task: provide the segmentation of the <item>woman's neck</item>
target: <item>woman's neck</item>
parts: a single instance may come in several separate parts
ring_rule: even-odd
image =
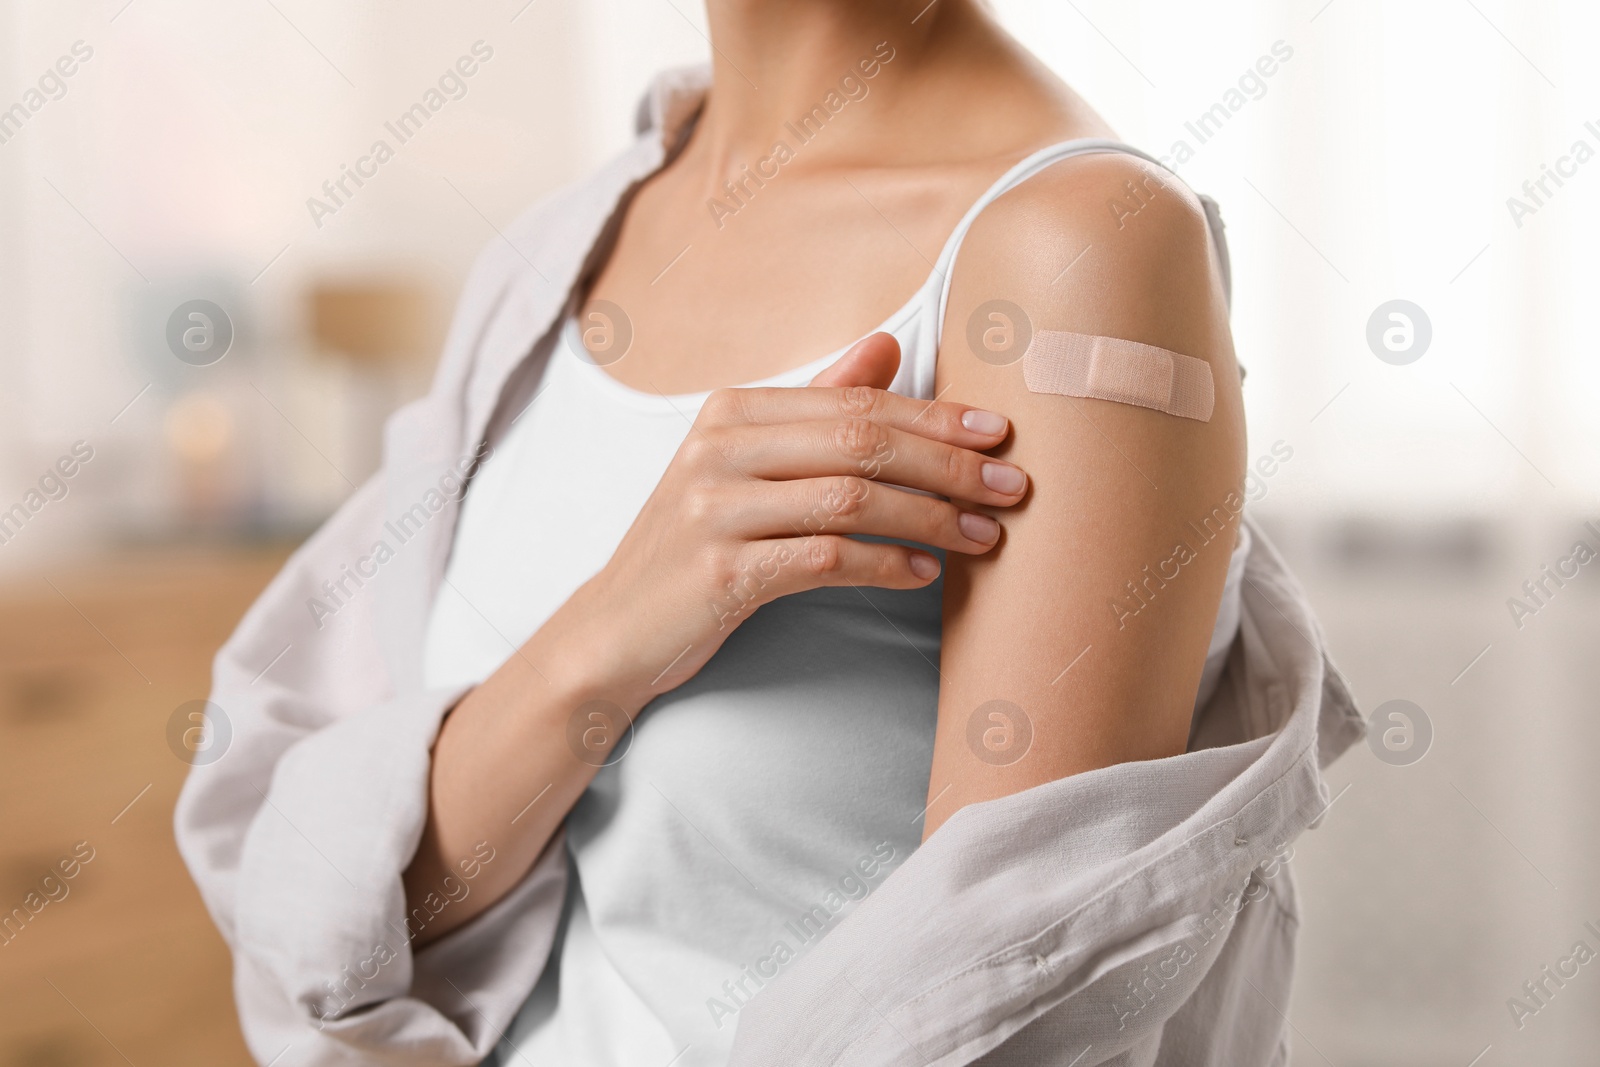
[[[992,26],[969,0],[707,0],[712,50],[713,86],[695,134],[695,153],[710,175],[730,174],[757,157],[766,156],[780,140],[798,154],[803,143],[814,160],[855,158],[869,151],[874,124],[831,121],[867,100],[878,115],[892,113],[922,89],[920,75],[936,56],[948,56],[953,46],[976,44],[975,38],[992,38]],[[814,142],[814,133],[826,126],[830,135]]]

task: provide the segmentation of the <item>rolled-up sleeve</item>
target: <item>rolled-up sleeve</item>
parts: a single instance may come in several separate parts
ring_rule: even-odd
[[[474,453],[459,410],[483,337],[508,328],[494,319],[506,290],[504,256],[484,259],[466,288],[433,392],[390,420],[384,469],[362,486],[290,559],[215,658],[210,713],[214,748],[194,760],[174,815],[177,843],[213,918],[233,952],[238,1010],[248,1046],[259,1061],[283,1067],[329,1063],[475,1065],[487,1055],[539,977],[555,935],[566,885],[565,848],[559,835],[514,891],[469,923],[416,952],[413,939],[433,916],[469,895],[482,865],[495,862],[495,841],[460,859],[453,881],[409,913],[402,877],[416,850],[427,816],[431,750],[441,722],[464,691],[427,689],[418,664],[431,587]]]
[[[237,1003],[247,1042],[259,1061],[279,1064],[405,1063],[474,1064],[486,1056],[539,976],[556,930],[565,883],[564,851],[559,837],[517,889],[475,920],[417,953],[411,943],[427,915],[408,914],[401,877],[416,849],[426,817],[431,746],[443,716],[462,694],[458,691],[395,691],[374,633],[379,591],[344,582],[351,594],[331,617],[319,609],[334,603],[321,584],[384,538],[379,485],[368,484],[290,561],[217,657],[212,698],[215,738],[232,733],[220,758],[193,766],[176,811],[179,846],[234,956]],[[438,896],[443,908],[473,885],[465,869],[452,893]],[[472,863],[494,854],[492,841]]]

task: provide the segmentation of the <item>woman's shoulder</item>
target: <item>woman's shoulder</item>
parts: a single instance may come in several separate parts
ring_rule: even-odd
[[[1220,272],[1211,269],[1216,254],[1206,210],[1198,195],[1170,170],[1107,139],[1075,139],[1059,144],[1060,155],[1001,193],[974,219],[955,265],[955,277],[976,279],[983,288],[1024,293],[1035,306],[1050,306],[1072,294],[1089,295],[1098,303],[1147,306],[1154,300],[1207,303],[1220,288]]]
[[[1076,139],[1056,145],[975,216],[950,269],[939,361],[940,388],[982,374],[964,354],[998,309],[1018,318],[1016,338],[1051,331],[1132,341],[1210,363],[1217,402],[1212,422],[1242,426],[1242,403],[1229,324],[1228,264],[1203,200],[1171,171],[1116,141]],[[1020,375],[1004,376],[1014,389],[1023,385]]]
[[[1001,128],[971,131],[974,138],[998,138],[1020,162],[988,197],[963,237],[952,271],[957,289],[965,278],[999,294],[1011,289],[1046,307],[1071,294],[1089,293],[1110,301],[1133,299],[1152,290],[1190,289],[1203,299],[1222,272],[1209,270],[1213,242],[1206,207],[1184,181],[1155,158],[1120,140],[1110,123],[1066,83],[1027,64],[999,80],[1006,94],[1028,105],[1013,109]]]

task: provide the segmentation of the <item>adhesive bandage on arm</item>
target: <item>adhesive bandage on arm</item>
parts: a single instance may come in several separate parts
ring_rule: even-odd
[[[1140,406],[1207,423],[1214,408],[1214,381],[1209,362],[1142,343],[1113,338],[1058,331],[1037,331],[1023,359],[1024,382],[1029,391],[1099,399]]]

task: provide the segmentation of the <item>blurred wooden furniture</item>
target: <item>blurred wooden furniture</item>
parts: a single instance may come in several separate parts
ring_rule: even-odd
[[[0,582],[0,915],[9,915],[79,841],[88,841],[95,855],[67,885],[67,895],[44,906],[24,927],[0,932],[0,1067],[249,1066],[233,1006],[229,956],[176,852],[171,812],[188,767],[167,744],[168,720],[179,705],[208,695],[211,656],[286,557],[287,548],[205,549],[141,552],[111,561],[12,576]]]
[[[437,356],[440,339],[433,290],[419,281],[397,278],[378,278],[362,280],[329,280],[313,285],[308,294],[310,334],[318,346],[355,362],[374,366],[418,364]]]

